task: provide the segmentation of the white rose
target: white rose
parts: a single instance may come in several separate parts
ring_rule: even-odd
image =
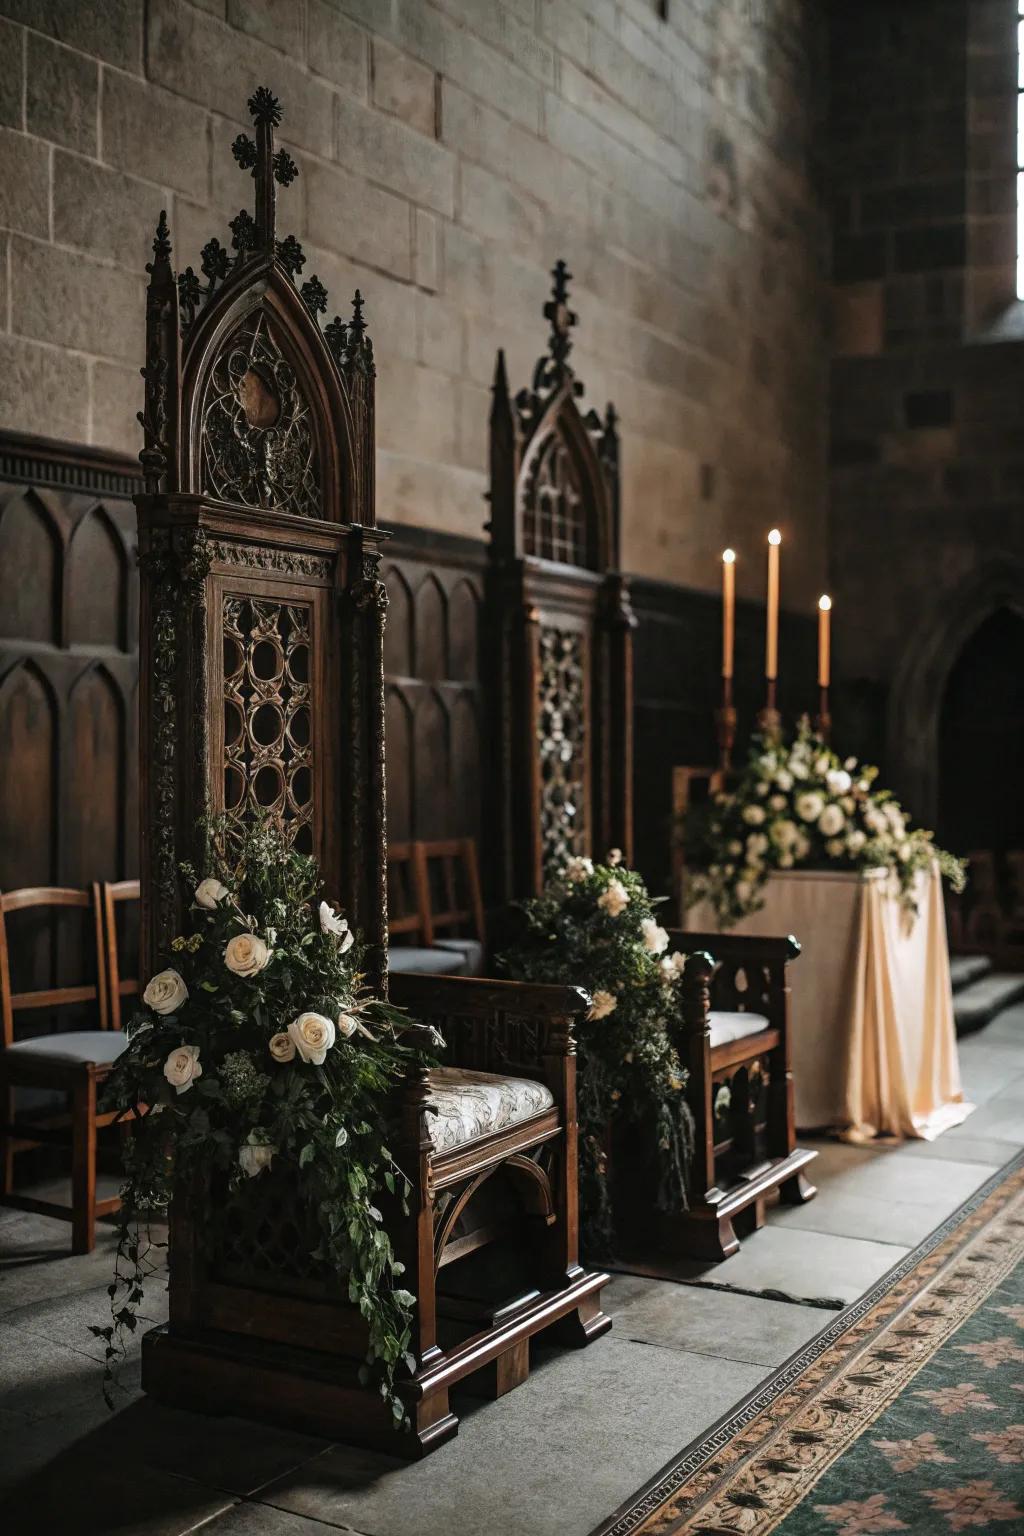
[[[287,1032],[279,1032],[272,1036],[268,1044],[269,1051],[273,1059],[279,1063],[287,1063],[293,1060],[296,1054],[295,1044]]]
[[[845,824],[845,818],[841,809],[838,805],[833,804],[825,807],[818,820],[818,827],[823,836],[829,838],[834,838],[842,831]]]
[[[654,955],[661,955],[668,946],[668,932],[652,918],[644,918],[641,924],[641,930],[645,948]]]
[[[775,775],[775,782],[779,789],[787,793],[793,788],[793,776],[786,768],[780,768]]]
[[[319,915],[321,930],[339,940],[340,953],[345,954],[354,942],[354,936],[346,919],[335,913],[331,906],[325,901],[321,901],[319,908]]]
[[[769,805],[771,809],[777,812],[785,810],[788,802],[785,795],[777,794],[771,797],[769,801]]]
[[[727,850],[729,854],[735,857],[740,856],[743,851],[743,844],[737,840],[732,840],[728,845]]]
[[[901,861],[906,862],[911,859],[913,852],[912,845],[908,842],[903,842],[898,849],[898,856]]]
[[[170,1053],[164,1065],[163,1074],[168,1082],[180,1094],[188,1090],[196,1079],[202,1075],[202,1068],[199,1058],[199,1046],[182,1044]]]
[[[762,797],[767,795],[769,790],[769,784],[764,781],[759,781],[756,786],[756,791],[757,795]]]
[[[845,844],[841,838],[831,838],[826,841],[825,850],[829,857],[838,858],[842,856],[845,850]]]
[[[847,846],[851,853],[859,852],[864,846],[867,840],[866,835],[861,829],[853,829],[848,832],[847,841]]]
[[[806,791],[797,796],[795,802],[795,809],[798,816],[803,820],[809,822],[817,822],[824,809],[824,801],[820,793],[813,791]]]
[[[795,759],[791,761],[790,768],[794,779],[805,780],[809,777],[809,771],[807,765],[802,761]]]
[[[338,1017],[336,1023],[337,1032],[345,1039],[350,1038],[360,1027],[356,1019],[343,1011]]]
[[[573,857],[568,862],[566,868],[566,879],[571,883],[580,883],[594,872],[594,866],[591,859],[584,857]]]
[[[741,905],[746,906],[751,900],[753,893],[753,887],[747,880],[740,880],[735,887],[735,895],[737,902]]]
[[[189,994],[183,979],[177,971],[171,967],[155,975],[148,983],[143,993],[143,1002],[157,1013],[164,1015],[176,1012],[187,1001]]]
[[[230,894],[227,887],[215,878],[209,877],[201,880],[194,893],[194,900],[196,905],[207,910],[213,910],[226,897]]]
[[[622,863],[623,857],[622,850],[618,848],[612,848],[608,853],[606,862],[609,867],[617,867]]]
[[[325,1061],[327,1052],[335,1043],[336,1033],[335,1023],[324,1016],[314,1012],[303,1012],[288,1025],[287,1032],[303,1062],[320,1065]]]
[[[682,953],[677,951],[669,955],[663,955],[660,964],[662,972],[667,980],[674,980],[683,974],[687,957]]]
[[[762,824],[766,818],[766,814],[763,807],[752,804],[747,806],[743,810],[742,815],[743,821],[749,825],[756,826]]]
[[[823,777],[830,771],[830,759],[824,755],[820,755],[815,763],[815,771],[819,777]]]
[[[864,821],[869,830],[879,836],[888,831],[888,822],[884,813],[877,806],[868,806],[864,813]]]
[[[832,769],[826,775],[826,783],[829,790],[837,798],[847,794],[853,784],[849,773],[841,769]]]
[[[248,1140],[239,1148],[238,1157],[239,1166],[248,1177],[253,1177],[271,1166],[273,1158],[278,1149],[274,1145],[254,1140],[251,1132]]]
[[[781,820],[773,825],[770,832],[771,839],[779,849],[787,849],[800,834],[794,822],[787,820]]]
[[[617,1000],[614,995],[606,991],[598,990],[593,994],[591,1006],[588,1012],[588,1018],[592,1020],[599,1020],[608,1016],[617,1007]]]
[[[618,917],[629,903],[629,895],[623,884],[618,879],[612,879],[605,890],[599,898],[597,904],[612,917]]]
[[[229,940],[224,951],[224,962],[228,969],[239,976],[252,977],[262,971],[270,961],[271,952],[265,942],[257,936],[249,933],[241,933]]]
[[[748,857],[752,856],[757,857],[764,854],[769,846],[769,839],[767,835],[755,832],[748,836],[746,845]]]

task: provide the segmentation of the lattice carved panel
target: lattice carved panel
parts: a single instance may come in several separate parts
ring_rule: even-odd
[[[269,813],[281,821],[301,852],[313,852],[313,782],[314,770],[310,670],[310,608],[300,604],[285,604],[226,595],[223,600],[222,621],[224,663],[224,806],[229,813],[245,819]]]
[[[331,1279],[328,1267],[317,1254],[321,1240],[315,1217],[291,1170],[273,1171],[262,1176],[256,1188],[243,1185],[224,1200],[210,1257],[214,1277],[222,1279],[236,1278],[259,1287],[320,1290]]]
[[[542,625],[539,633],[538,734],[541,850],[545,870],[562,867],[569,857],[587,853],[587,775],[586,636],[578,631]]]
[[[523,487],[523,534],[525,554],[582,567],[592,565],[585,507],[578,472],[566,445],[556,432],[549,437],[541,450]]]
[[[201,417],[204,490],[219,498],[252,507],[310,517],[324,516],[316,438],[309,405],[298,386],[295,370],[281,353],[263,310],[257,310],[230,336],[214,366],[206,390]]]

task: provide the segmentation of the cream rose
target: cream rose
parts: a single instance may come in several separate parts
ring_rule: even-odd
[[[272,1036],[268,1044],[268,1050],[274,1060],[279,1063],[287,1063],[293,1060],[296,1054],[295,1043],[287,1032],[278,1032]]]
[[[274,1145],[254,1140],[252,1132],[247,1141],[239,1148],[238,1161],[243,1172],[250,1178],[269,1168],[278,1149]]]
[[[829,790],[835,797],[840,797],[848,793],[852,785],[852,780],[849,773],[843,769],[832,769],[826,775],[826,783]]]
[[[798,816],[806,822],[817,822],[826,806],[822,795],[815,791],[806,791],[797,796],[795,802],[795,809]]]
[[[847,838],[847,846],[851,853],[859,852],[865,845],[866,841],[866,835],[861,829],[854,829],[849,831]]]
[[[766,814],[764,808],[758,805],[750,804],[743,809],[742,818],[745,823],[752,826],[757,826],[763,824],[766,818]]]
[[[334,1023],[323,1015],[313,1012],[303,1012],[288,1025],[287,1032],[294,1044],[297,1052],[303,1061],[311,1064],[322,1065],[326,1058],[327,1051],[335,1044],[336,1028]]]
[[[827,838],[835,838],[840,834],[845,825],[845,818],[841,808],[834,804],[825,807],[818,820],[818,827],[823,836]]]
[[[250,977],[257,975],[267,966],[271,957],[271,952],[266,943],[257,936],[249,933],[241,933],[229,940],[224,951],[224,962],[228,969],[239,976]]]
[[[341,1012],[338,1017],[336,1023],[337,1033],[346,1039],[350,1038],[361,1027],[356,1019],[345,1012]]]
[[[668,932],[652,918],[644,918],[641,925],[644,946],[652,955],[661,955],[668,946]]]
[[[686,958],[683,953],[676,951],[669,955],[667,954],[663,956],[660,963],[663,976],[668,980],[673,980],[682,975],[685,967]]]
[[[202,1066],[199,1059],[199,1046],[182,1044],[170,1053],[164,1065],[163,1072],[166,1079],[176,1090],[179,1095],[191,1088],[195,1080],[202,1075]]]
[[[614,995],[606,991],[598,990],[593,994],[591,1006],[588,1012],[588,1018],[592,1020],[600,1020],[611,1014],[617,1006],[617,1000]]]
[[[584,857],[574,857],[569,859],[566,866],[566,879],[571,883],[579,883],[594,873],[594,866],[591,859]]]
[[[194,893],[194,900],[196,905],[207,910],[213,910],[229,893],[228,888],[215,878],[209,877],[201,880]]]
[[[793,788],[793,776],[786,768],[780,768],[775,775],[775,782],[779,789],[787,793]]]
[[[188,990],[180,974],[171,967],[154,976],[147,985],[143,993],[143,1002],[154,1011],[162,1015],[173,1013],[183,1006],[188,999]]]
[[[605,890],[599,898],[597,904],[612,917],[618,917],[625,909],[629,902],[629,895],[622,882],[616,879],[612,879]]]
[[[787,805],[787,800],[785,796],[781,794],[777,794],[770,797],[768,802],[771,809],[778,812],[786,809]]]
[[[622,863],[623,857],[622,850],[618,848],[611,848],[607,855],[607,865],[611,867],[617,867]]]
[[[769,846],[769,838],[763,833],[750,833],[747,839],[746,845],[748,857],[759,857],[767,851]]]
[[[825,848],[827,854],[833,858],[838,858],[842,856],[845,851],[845,845],[842,838],[831,838],[826,841]]]

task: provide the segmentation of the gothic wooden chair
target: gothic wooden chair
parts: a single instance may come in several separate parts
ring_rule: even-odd
[[[232,152],[255,179],[255,212],[232,220],[233,255],[213,240],[203,251],[203,283],[190,269],[175,279],[166,219],[158,222],[147,302],[144,493],[139,495],[143,974],[160,964],[184,918],[178,863],[202,858],[201,816],[272,814],[302,850],[316,853],[328,889],[366,940],[368,981],[386,991],[388,947],[383,658],[384,592],[373,503],[373,360],[358,293],[351,320],[321,324],[328,296],[315,275],[296,285],[306,258],[294,236],[276,237],[275,184],[289,185],[298,169],[272,142],[280,105],[263,87],[249,101],[257,133],[237,136]],[[572,1025],[588,1005],[583,992],[471,980],[392,977],[396,997],[423,1017],[445,1021],[451,1040],[440,1079],[412,1073],[397,1095],[397,1148],[414,1185],[410,1215],[389,1211],[389,1228],[418,1295],[411,1371],[401,1385],[413,1431],[396,1435],[380,1398],[357,1385],[367,1331],[340,1275],[324,1272],[296,1231],[302,1203],[273,1170],[260,1178],[254,1227],[228,1189],[211,1189],[217,1218],[194,1225],[192,1190],[172,1200],[168,1324],[143,1340],[143,1386],[168,1402],[256,1416],[404,1454],[421,1454],[456,1432],[450,1387],[492,1366],[498,1392],[523,1378],[529,1338],[553,1324],[583,1344],[610,1325],[598,1306],[606,1275],[584,1272],[576,1260],[576,1133]]]
[[[789,1024],[787,967],[801,952],[796,939],[681,932],[670,933],[670,946],[688,956],[683,976],[681,1014],[674,1031],[677,1052],[689,1071],[688,1095],[696,1130],[687,1214],[673,1218],[667,1241],[694,1258],[720,1261],[739,1247],[733,1223],[738,1214],[751,1209],[755,1227],[763,1224],[766,1197],[776,1188],[783,1203],[803,1203],[816,1193],[802,1172],[818,1153],[796,1145]]]
[[[96,1131],[116,1119],[112,1113],[97,1114],[97,1089],[125,1044],[120,1030],[110,1028],[99,889],[95,884],[88,890],[43,887],[0,894],[0,1007],[3,1033],[0,1054],[0,1134],[3,1139],[1,1204],[66,1220],[72,1224],[72,1251],[79,1255],[95,1248],[95,1219],[118,1209],[118,1198],[96,1199]],[[54,912],[72,908],[89,914],[88,978],[77,984],[13,992],[11,978],[11,955],[7,919],[11,913]],[[70,1146],[72,1157],[72,1196],[70,1206],[21,1194],[14,1190],[15,1153],[42,1145]],[[15,1118],[15,1088],[46,1090],[68,1096],[69,1114],[42,1111]],[[95,1029],[54,1029],[53,1012],[74,1007],[94,1016]],[[46,1010],[45,1031],[15,1039],[15,1015]]]
[[[568,306],[570,274],[561,260],[554,267],[552,296],[543,309],[550,326],[548,349],[536,365],[530,387],[511,397],[503,352],[497,358],[490,425],[489,682],[492,756],[486,778],[496,787],[483,858],[491,901],[504,902],[539,893],[549,870],[573,855],[600,855],[617,845],[629,862],[632,848],[632,613],[627,582],[620,570],[618,422],[611,404],[602,419],[593,409],[584,416],[577,402],[583,388],[569,363],[575,315]]]

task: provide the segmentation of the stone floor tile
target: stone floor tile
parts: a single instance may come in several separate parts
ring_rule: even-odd
[[[325,1536],[331,1528],[316,1520],[268,1505],[247,1501],[233,1506],[202,1527],[203,1536],[265,1536]],[[332,1527],[344,1531],[347,1536],[365,1536],[350,1527]]]
[[[779,1365],[823,1328],[835,1312],[803,1307],[643,1277],[616,1274],[604,1292],[604,1308],[613,1316],[616,1341],[630,1340],[712,1356],[770,1366]]]
[[[190,1479],[114,1461],[109,1454],[101,1464],[88,1434],[18,1484],[0,1500],[0,1527],[11,1536],[102,1536],[183,1536],[232,1505],[233,1497],[207,1489]]]
[[[3,1323],[102,1360],[104,1344],[89,1332],[90,1325],[107,1326],[110,1320],[110,1305],[107,1293],[108,1278],[102,1285],[87,1290],[31,1302],[4,1312]],[[155,1275],[146,1288],[144,1302],[140,1304],[138,1332],[130,1341],[132,1351],[138,1348],[145,1329],[167,1320],[167,1296],[165,1279]]]
[[[117,1415],[112,1427],[121,1448],[119,1454],[147,1467],[187,1476],[208,1486],[244,1495],[296,1468],[325,1449],[328,1441],[233,1417],[187,1412],[144,1398]]]
[[[524,1385],[505,1398],[466,1410],[456,1439],[426,1461],[401,1466],[336,1447],[259,1494],[261,1500],[333,1525],[389,1536],[478,1536],[484,1531],[504,1536],[584,1536],[678,1451],[765,1377],[765,1368],[619,1340],[609,1335],[581,1353],[558,1351],[542,1362]]]
[[[1020,1150],[1019,1144],[1011,1140],[999,1140],[990,1137],[973,1136],[966,1131],[951,1144],[945,1136],[933,1142],[918,1140],[908,1142],[901,1150],[906,1158],[918,1158],[948,1160],[951,1150],[955,1149],[956,1160],[960,1162],[975,1162],[1001,1167]]]
[[[855,1299],[893,1265],[911,1245],[906,1246],[777,1225],[773,1212],[768,1225],[742,1242],[739,1252],[718,1265],[680,1260],[677,1269],[680,1278],[705,1278],[744,1290],[756,1291],[771,1290],[798,1300],[836,1299],[845,1304]]]

